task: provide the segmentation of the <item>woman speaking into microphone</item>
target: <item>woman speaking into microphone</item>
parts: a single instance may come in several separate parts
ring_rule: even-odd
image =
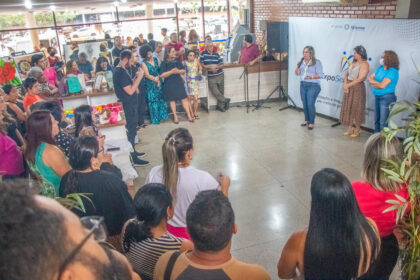
[[[305,121],[300,126],[307,126],[310,131],[314,128],[315,115],[316,113],[315,106],[316,100],[321,90],[320,85],[320,79],[323,73],[322,63],[316,59],[315,54],[314,48],[311,46],[306,46],[303,50],[303,55],[302,59],[298,62],[297,67],[295,71],[296,75],[299,75],[301,79],[300,86],[300,93],[303,105],[303,109],[305,117]]]

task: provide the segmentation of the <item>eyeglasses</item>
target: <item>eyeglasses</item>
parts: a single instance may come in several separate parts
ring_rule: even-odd
[[[82,248],[92,236],[93,236],[96,241],[100,243],[101,242],[105,242],[107,238],[107,234],[104,222],[104,218],[99,216],[87,216],[81,218],[81,222],[84,227],[90,231],[86,236],[81,242],[68,256],[62,264],[59,269],[58,278],[59,280],[64,270],[81,250]]]

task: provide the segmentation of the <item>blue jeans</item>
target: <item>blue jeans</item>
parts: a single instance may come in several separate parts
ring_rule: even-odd
[[[307,122],[310,124],[314,124],[316,111],[315,106],[316,100],[321,90],[320,85],[316,83],[301,81],[300,86],[300,93],[303,105],[303,109],[305,117],[305,122]]]
[[[388,126],[387,120],[390,112],[390,104],[394,102],[396,102],[396,98],[395,93],[392,93],[388,94],[376,96],[375,97],[375,126],[374,133],[382,131],[384,127]]]

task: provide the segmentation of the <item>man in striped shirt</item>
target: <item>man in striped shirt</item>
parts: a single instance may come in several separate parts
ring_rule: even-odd
[[[208,73],[208,82],[209,88],[217,100],[217,109],[222,112],[224,112],[229,109],[230,98],[224,98],[224,80],[223,63],[222,59],[218,53],[214,52],[213,45],[212,41],[206,41],[205,43],[206,49],[200,53],[200,62],[203,68],[207,69]]]

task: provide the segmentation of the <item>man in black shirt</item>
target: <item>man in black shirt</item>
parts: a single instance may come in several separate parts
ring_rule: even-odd
[[[144,117],[146,109],[145,87],[145,79],[142,79],[140,84],[139,87],[139,91],[137,95],[138,99],[138,110],[138,127],[145,127],[144,121]],[[132,53],[132,58],[129,62],[130,66],[128,72],[133,80],[139,68],[141,68],[140,59],[140,57],[135,48],[134,47],[131,49]],[[140,48],[150,48],[149,44],[148,46],[143,46]]]
[[[143,77],[144,73],[139,67],[133,80],[128,71],[131,71],[130,64],[130,60],[132,60],[132,52],[128,50],[121,51],[120,61],[118,65],[114,70],[113,75],[113,79],[115,92],[119,100],[122,102],[124,111],[126,118],[126,128],[128,141],[132,144],[134,152],[131,155],[135,166],[145,166],[150,163],[147,161],[141,160],[137,157],[145,156],[145,153],[139,153],[135,151],[135,137],[137,133],[138,111],[138,87]]]
[[[147,37],[148,37],[149,42],[148,43],[152,49],[152,52],[156,51],[155,50],[156,42],[153,38],[153,33],[149,33]]]
[[[121,36],[116,36],[114,39],[115,46],[114,47],[112,50],[112,57],[115,63],[115,60],[120,58],[121,54],[122,51],[126,49],[126,47],[122,45],[122,43]]]

